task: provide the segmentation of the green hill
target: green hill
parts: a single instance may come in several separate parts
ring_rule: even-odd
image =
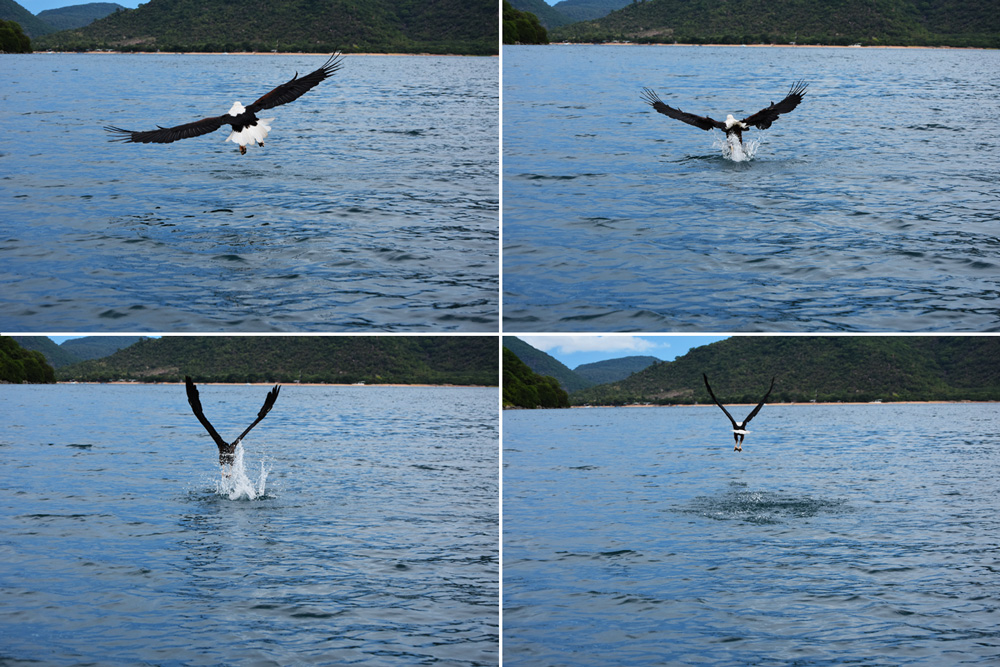
[[[116,11],[126,9],[125,7],[116,3],[88,3],[40,11],[36,16],[57,30],[64,30],[83,27]]]
[[[85,337],[67,340],[60,344],[60,348],[76,356],[78,361],[82,361],[107,357],[144,339],[142,336],[89,336]]]
[[[573,22],[597,19],[602,17],[633,2],[635,0],[563,0],[552,6],[553,9],[567,17]]]
[[[579,365],[572,371],[594,384],[603,384],[622,380],[633,374],[641,371],[648,367],[661,361],[658,357],[636,355]]]
[[[57,29],[38,18],[25,8],[13,0],[0,0],[0,20],[13,21],[19,24],[26,35],[33,39],[55,31]]]
[[[735,337],[693,349],[675,361],[658,363],[622,381],[593,387],[570,394],[573,404],[619,405],[629,403],[704,403],[710,401],[701,376],[706,372],[718,397],[727,402],[755,403],[771,376],[778,376],[770,402],[844,401],[851,402],[923,400],[1000,400],[1000,338],[945,336],[919,337],[867,337],[843,336],[821,337]]]
[[[59,369],[59,380],[97,381],[134,380],[145,382],[178,381],[188,374],[202,382],[277,382],[397,384],[444,384],[497,386],[499,366],[496,340],[488,337],[405,337],[241,336],[237,337],[177,336],[143,340],[106,358],[79,363]]]
[[[59,368],[68,365],[82,361],[82,358],[58,345],[49,338],[45,336],[14,336],[13,339],[21,346],[25,349],[39,352],[43,355],[47,362],[55,368]]]
[[[555,378],[548,376],[541,376],[533,371],[508,348],[503,347],[503,407],[540,408],[569,408],[569,400],[566,391],[561,388]]]
[[[1000,47],[1000,16],[995,3],[972,0],[772,0],[648,0],[633,3],[600,19],[572,24],[552,31],[551,39],[589,42],[618,40],[652,43],[702,43],[831,44],[955,46]]]
[[[59,50],[108,49],[131,51],[244,51],[321,52],[440,53],[490,55],[498,53],[499,32],[496,3],[488,0],[293,0],[269,3],[252,0],[151,0],[135,9],[118,11],[83,28],[55,33],[42,39],[37,46]]]
[[[541,375],[555,378],[563,389],[571,393],[593,385],[594,383],[579,375],[551,356],[535,348],[515,337],[505,336],[503,340],[503,345],[510,350],[533,371]]]
[[[19,345],[13,338],[6,336],[0,336],[0,383],[55,383],[54,369],[46,362],[44,357],[40,352],[26,349]]]
[[[522,12],[526,12],[534,15],[545,28],[550,29],[568,24],[574,21],[570,18],[546,3],[545,0],[510,0],[510,4],[513,8]]]
[[[508,1],[504,0],[502,7],[502,32],[503,44],[549,44],[546,28],[539,21],[538,17],[532,13],[516,9]]]

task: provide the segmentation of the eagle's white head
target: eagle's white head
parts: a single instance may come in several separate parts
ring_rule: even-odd
[[[235,101],[233,105],[228,114],[235,117],[246,112],[245,108],[239,101]]]
[[[735,125],[740,125],[742,130],[747,128],[742,122],[735,119],[732,114],[728,114],[726,119],[725,124],[726,129],[730,129]]]

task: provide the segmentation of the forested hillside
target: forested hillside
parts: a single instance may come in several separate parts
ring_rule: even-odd
[[[97,381],[132,380],[144,381],[178,381],[188,374],[202,382],[265,382],[354,383],[445,384],[497,386],[499,377],[497,340],[489,337],[325,337],[318,336],[242,337],[185,336],[145,339],[108,357],[61,368],[58,373],[59,380]]]
[[[929,337],[820,337],[796,336],[792,337],[734,337],[694,349],[672,362],[660,362],[622,381],[594,387],[570,394],[573,404],[620,405],[630,403],[709,403],[701,373],[707,373],[718,396],[729,402],[755,403],[773,375],[778,378],[769,402],[844,401],[852,402],[920,400],[1000,400],[1000,338],[990,337],[933,336]]]
[[[277,3],[263,3],[252,0],[150,0],[136,9],[118,11],[83,28],[47,35],[38,45],[60,50],[89,49],[188,51],[220,52],[224,51],[345,52],[449,53],[489,55],[498,52],[499,33],[497,4],[491,0],[295,0]]]
[[[540,375],[534,372],[513,352],[508,347],[503,347],[503,407],[538,408],[568,408],[570,404],[566,391],[560,387],[555,378]]]
[[[54,370],[45,360],[44,356],[39,352],[23,348],[13,338],[6,336],[0,336],[0,383],[50,383],[55,382]]]
[[[548,354],[533,347],[515,337],[506,336],[502,338],[504,347],[508,348],[533,371],[541,375],[555,378],[563,389],[570,393],[590,386],[594,383],[577,374],[562,363]]]
[[[652,43],[789,44],[880,45],[970,46],[1000,48],[1000,14],[995,3],[972,0],[774,0],[647,0],[633,3],[600,19],[572,24],[552,31],[551,39],[589,42],[618,40]]]

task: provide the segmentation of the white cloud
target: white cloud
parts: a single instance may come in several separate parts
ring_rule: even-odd
[[[578,352],[645,352],[658,348],[670,346],[666,341],[654,342],[638,336],[622,335],[609,336],[605,335],[539,335],[535,336],[518,336],[525,342],[537,349],[547,352],[557,350],[564,354],[570,354]]]

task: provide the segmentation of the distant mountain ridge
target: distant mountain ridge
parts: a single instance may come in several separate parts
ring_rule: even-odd
[[[771,377],[778,377],[769,402],[826,402],[1000,400],[1000,337],[933,336],[921,337],[891,336],[810,336],[764,337],[733,337],[694,349],[673,361],[656,364],[623,380],[589,388],[570,394],[572,404],[619,405],[633,403],[684,404],[711,402],[701,376],[706,372],[719,399],[732,403],[756,403]]]
[[[499,353],[495,339],[487,337],[440,337],[418,336],[395,337],[255,336],[171,336],[158,339],[144,339],[107,357],[60,368],[56,374],[60,380],[97,381],[134,380],[144,382],[177,382],[187,374],[203,382],[293,382],[350,384],[362,382],[369,384],[441,384],[497,386],[499,379]]]
[[[285,2],[263,3],[252,0],[150,0],[133,10],[117,11],[85,27],[52,34],[39,40],[39,46],[58,50],[109,49],[132,51],[155,51],[330,52],[425,53],[491,55],[498,53],[499,31],[497,4],[489,0],[291,0]]]
[[[635,355],[579,365],[573,369],[575,373],[582,376],[594,384],[603,384],[624,379],[633,374],[641,371],[656,363],[662,363],[658,357]]]
[[[25,34],[33,40],[37,37],[53,32],[57,29],[34,15],[29,11],[18,3],[13,0],[0,0],[0,20],[5,20],[17,22],[21,27]]]
[[[13,337],[23,348],[41,352],[49,363],[56,369],[86,360],[102,358],[142,340],[143,336],[90,336],[67,340],[58,345],[46,336],[15,336]]]
[[[754,0],[646,0],[632,3],[597,20],[579,22],[551,31],[550,39],[588,42],[627,41],[644,43],[797,44],[929,46],[1000,48],[1000,16],[995,3],[972,0],[843,0],[836,2],[817,0],[775,0],[765,3]]]
[[[594,383],[571,370],[561,362],[544,352],[535,348],[516,337],[510,336],[503,336],[503,345],[513,353],[535,373],[541,376],[547,376],[555,378],[563,389],[570,393],[592,386]]]
[[[125,6],[115,3],[96,2],[69,6],[41,11],[36,16],[57,30],[63,30],[83,27],[116,11],[125,10]]]

